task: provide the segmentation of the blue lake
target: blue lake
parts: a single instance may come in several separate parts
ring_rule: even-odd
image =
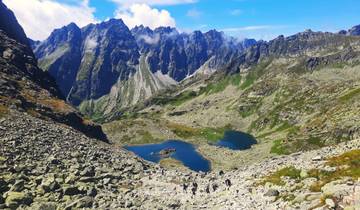
[[[210,162],[201,155],[197,151],[193,145],[189,143],[183,141],[177,140],[169,140],[162,143],[156,144],[151,144],[131,146],[125,146],[124,148],[134,153],[140,157],[146,160],[157,163],[163,158],[158,152],[169,149],[176,149],[168,155],[170,157],[180,161],[184,164],[183,165],[194,171],[198,171],[207,172],[211,170],[211,166]],[[234,150],[245,150],[251,148],[252,145],[257,143],[254,137],[245,133],[240,132],[236,131],[226,131],[224,137],[224,138],[213,144],[214,146],[225,147]]]
[[[197,152],[195,148],[192,144],[177,140],[169,140],[159,144],[151,144],[131,146],[125,146],[124,148],[135,153],[137,155],[146,160],[157,163],[161,160],[161,156],[157,153],[165,149],[175,149],[176,151],[171,154],[170,157],[180,161],[184,164],[183,165],[194,171],[198,171],[207,172],[211,170],[210,162],[203,157],[202,155]]]
[[[234,150],[243,150],[250,149],[252,145],[256,144],[257,143],[256,139],[252,136],[248,134],[242,132],[236,131],[226,131],[223,139],[219,140],[215,145],[217,146],[224,147]]]

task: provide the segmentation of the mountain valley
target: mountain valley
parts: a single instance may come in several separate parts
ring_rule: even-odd
[[[80,28],[74,23],[54,30],[45,41],[36,41],[28,38],[11,10],[0,0],[0,209],[182,209],[336,209],[357,210],[360,206],[360,26],[334,33],[307,30],[291,36],[281,36],[269,41],[248,39],[238,40],[215,30],[185,33],[171,27],[160,27],[153,29],[140,25],[131,29],[120,19],[111,19]],[[226,139],[241,142],[239,147],[221,145]],[[145,153],[150,159],[143,158],[139,153]],[[134,148],[142,148],[138,154]]]

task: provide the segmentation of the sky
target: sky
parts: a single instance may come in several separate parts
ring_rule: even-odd
[[[280,35],[288,36],[305,30],[337,32],[342,29],[348,29],[355,25],[360,24],[360,0],[2,0],[13,11],[29,37],[36,40],[45,40],[53,30],[73,22],[82,27],[90,23],[97,23],[112,18],[121,18],[131,28],[140,24],[154,28],[161,26],[170,26],[175,27],[182,32],[190,32],[196,30],[207,31],[213,29],[222,31],[231,36],[242,39],[249,38],[268,40],[275,38]]]

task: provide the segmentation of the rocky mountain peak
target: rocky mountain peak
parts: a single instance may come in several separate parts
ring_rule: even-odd
[[[360,36],[360,25],[358,25],[353,27],[348,31],[349,36],[350,35],[355,36]]]
[[[29,42],[22,27],[20,25],[16,19],[14,13],[6,7],[7,6],[1,2],[3,1],[0,1],[0,27],[4,32],[7,36],[15,40],[19,43],[29,46]]]

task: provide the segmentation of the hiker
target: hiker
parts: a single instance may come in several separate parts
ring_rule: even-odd
[[[205,190],[207,194],[208,193],[209,195],[210,191],[210,188],[208,184]]]
[[[187,186],[184,182],[183,187],[184,192],[186,192],[188,187],[188,184]]]

